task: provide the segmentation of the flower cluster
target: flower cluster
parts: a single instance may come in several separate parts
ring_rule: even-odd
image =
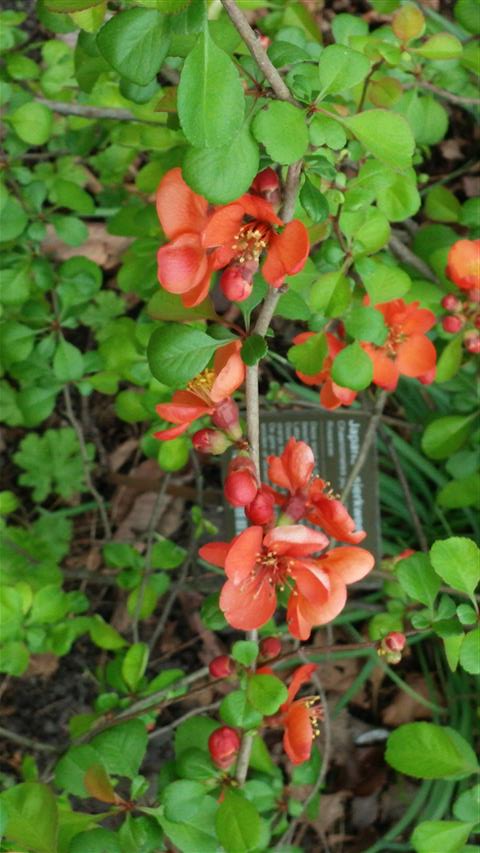
[[[458,287],[460,292],[447,294],[443,297],[441,305],[448,312],[442,319],[442,327],[447,333],[456,334],[462,331],[464,347],[469,353],[476,354],[480,353],[480,240],[461,240],[452,245],[448,255],[446,273],[452,282]]]
[[[261,255],[266,254],[262,275],[269,285],[276,288],[282,285],[287,275],[294,275],[303,268],[309,253],[309,239],[306,227],[297,219],[285,225],[275,211],[274,204],[279,200],[279,180],[273,169],[266,169],[257,176],[249,191],[231,204],[213,207],[201,196],[193,192],[183,179],[179,167],[169,170],[160,182],[156,197],[157,214],[168,242],[158,250],[158,278],[161,286],[169,292],[180,295],[185,306],[192,307],[202,302],[208,294],[213,272],[223,270],[219,284],[227,298],[238,301],[246,299],[252,290],[253,277],[259,266]]]
[[[328,623],[340,613],[346,602],[346,585],[362,578],[373,568],[374,559],[369,551],[355,546],[365,537],[364,531],[355,531],[355,524],[343,504],[328,490],[324,481],[313,475],[314,461],[312,449],[304,442],[291,438],[281,456],[270,456],[268,460],[269,478],[284,491],[280,492],[258,481],[254,467],[246,454],[233,459],[230,464],[225,486],[226,498],[235,506],[245,506],[247,515],[254,523],[228,542],[212,542],[199,549],[203,559],[225,570],[227,579],[220,594],[220,606],[229,624],[238,629],[251,630],[261,627],[275,614],[279,592],[287,603],[287,622],[290,633],[297,639],[308,640],[313,627]],[[323,554],[330,542],[325,532],[348,545],[333,548]],[[318,530],[297,523],[301,518],[324,529]],[[258,516],[255,501],[260,495],[261,499]],[[276,517],[274,505],[280,506],[280,515]]]

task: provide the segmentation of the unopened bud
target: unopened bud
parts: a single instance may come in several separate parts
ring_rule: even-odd
[[[240,302],[245,300],[250,296],[253,286],[253,276],[258,267],[258,263],[233,264],[226,268],[222,274],[220,281],[220,286],[225,296],[232,301]]]
[[[214,455],[220,455],[224,453],[232,443],[224,433],[213,429],[206,428],[198,431],[192,436],[192,443],[195,450],[202,453],[208,453]]]
[[[216,405],[215,411],[211,418],[213,424],[220,429],[224,430],[230,438],[236,441],[242,437],[242,431],[239,418],[239,410],[237,405],[232,398],[227,398]]]
[[[235,763],[240,746],[240,738],[236,730],[227,726],[222,726],[214,731],[210,736],[208,742],[208,746],[211,758],[215,765],[224,771],[228,769]]]
[[[464,324],[464,319],[459,316],[447,316],[442,319],[442,326],[445,331],[452,334],[457,332],[461,329]]]
[[[379,655],[385,658],[386,662],[390,664],[395,664],[399,663],[402,657],[402,652],[405,647],[406,642],[406,638],[404,634],[400,632],[391,632],[382,639],[377,650]]]
[[[245,513],[250,522],[254,524],[263,525],[270,523],[274,519],[275,515],[274,510],[275,500],[271,490],[264,486],[261,486],[252,502],[245,507]]]
[[[235,668],[233,660],[227,655],[221,655],[211,660],[208,667],[210,675],[214,678],[225,678],[234,672]]]
[[[272,193],[277,192],[280,187],[280,182],[277,174],[273,169],[269,167],[260,172],[253,181],[251,189],[256,193],[270,199]]]
[[[466,333],[464,340],[464,344],[468,352],[475,354],[480,353],[480,334],[474,331]]]
[[[462,306],[461,300],[456,297],[454,293],[449,293],[444,296],[441,301],[442,307],[446,310],[452,312],[458,311]]]
[[[249,470],[239,470],[227,475],[224,485],[224,493],[226,498],[231,505],[235,507],[243,507],[251,503],[257,494],[258,484],[254,475]]]
[[[282,649],[282,645],[280,639],[276,637],[267,637],[262,639],[259,645],[259,652],[261,657],[265,660],[273,659],[279,656]]]

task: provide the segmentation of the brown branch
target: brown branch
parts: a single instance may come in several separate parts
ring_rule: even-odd
[[[423,277],[432,282],[437,283],[437,279],[429,266],[416,255],[396,236],[392,235],[389,241],[389,247],[391,250],[399,259],[403,263],[412,267],[418,271]]]
[[[414,84],[404,87],[410,89],[418,87],[432,92],[439,97],[456,105],[464,106],[473,105],[480,105],[480,98],[472,96],[463,96],[452,93],[437,86],[427,81],[416,81]]]
[[[379,429],[388,451],[396,471],[405,499],[405,500],[421,550],[426,554],[429,550],[428,541],[416,510],[413,498],[408,481],[403,470],[400,459],[392,439],[388,432],[380,423]]]
[[[221,0],[223,6],[230,19],[242,38],[263,74],[270,84],[273,91],[280,100],[288,101],[294,104],[296,103],[278,71],[270,60],[260,41],[243,13],[238,7],[235,0]]]
[[[367,458],[370,447],[374,440],[376,431],[379,424],[382,413],[388,397],[388,392],[383,390],[379,394],[374,408],[372,413],[370,422],[365,433],[364,439],[358,455],[345,484],[341,496],[341,501],[345,502],[349,495],[356,479],[363,467]]]
[[[108,119],[118,121],[133,121],[158,126],[159,122],[144,119],[136,116],[128,110],[119,108],[107,108],[81,104],[76,104],[52,100],[41,97],[36,97],[35,100],[58,114],[68,116],[72,115],[92,119]]]
[[[39,742],[1,727],[0,728],[0,736],[15,743],[37,752],[58,752],[58,748],[52,745]]]

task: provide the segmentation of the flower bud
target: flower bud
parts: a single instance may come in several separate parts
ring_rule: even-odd
[[[220,286],[224,294],[229,300],[240,302],[248,298],[253,288],[253,275],[254,271],[250,271],[247,264],[233,264],[224,270],[220,280]]]
[[[462,317],[450,315],[442,318],[442,326],[445,331],[452,334],[457,332],[461,329],[464,324],[464,320]]]
[[[464,344],[468,352],[475,354],[480,353],[480,334],[474,331],[473,331],[466,334],[464,340]]]
[[[246,455],[240,455],[231,460],[228,467],[228,471],[224,486],[224,493],[227,500],[235,507],[242,507],[251,503],[257,494],[258,488],[258,484],[255,465],[251,459]]]
[[[391,664],[395,664],[399,663],[402,657],[402,652],[406,643],[406,638],[404,634],[400,632],[389,632],[381,641],[377,650],[378,655],[384,657],[387,663]]]
[[[202,453],[208,453],[214,455],[222,455],[232,443],[224,433],[213,429],[206,428],[197,431],[192,437],[192,443],[195,450]]]
[[[267,637],[262,639],[259,645],[259,652],[261,657],[265,660],[269,660],[277,657],[281,654],[282,646],[280,639],[276,637]]]
[[[215,411],[211,418],[213,424],[220,429],[224,430],[230,438],[236,441],[242,437],[242,431],[239,419],[239,410],[237,405],[232,398],[227,398],[216,405]]]
[[[214,731],[210,736],[208,742],[208,746],[211,758],[215,765],[223,770],[229,769],[235,762],[240,746],[240,738],[236,730],[227,726],[222,726]]]
[[[227,655],[222,655],[216,657],[209,662],[209,673],[214,678],[225,678],[234,672],[235,668],[233,660]]]
[[[271,200],[271,195],[278,192],[280,188],[280,182],[277,173],[270,167],[265,169],[257,175],[252,184],[251,188],[254,193],[265,196],[269,200]]]
[[[263,525],[270,523],[275,518],[274,508],[275,502],[274,497],[271,491],[268,487],[262,485],[259,489],[253,501],[245,507],[245,513],[250,522],[254,524]]]
[[[452,312],[458,311],[462,306],[461,300],[456,297],[453,293],[449,293],[444,296],[441,301],[442,307],[446,310]]]

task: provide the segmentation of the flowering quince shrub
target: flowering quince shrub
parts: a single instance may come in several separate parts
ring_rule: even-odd
[[[0,853],[251,853],[333,849],[466,853],[478,825],[473,678],[479,674],[478,430],[475,382],[480,350],[480,206],[459,149],[469,147],[478,106],[478,10],[476,0],[434,4],[392,0],[340,4],[229,0],[40,0],[35,9],[0,11],[0,95],[5,121],[0,197],[2,258],[1,357],[8,487],[0,495],[0,531],[5,558],[0,604],[0,667],[9,710],[30,701],[29,678],[42,679],[42,708],[27,707],[32,729],[1,727],[8,749],[0,801]],[[357,457],[332,485],[327,479],[323,452],[295,431],[272,453],[259,444],[264,413],[294,417],[306,407],[320,418],[365,418],[367,423]],[[324,806],[327,795],[356,798],[359,777],[399,780],[410,776],[408,809],[359,825],[358,802],[343,812],[341,839]],[[375,552],[376,529],[360,529],[351,496],[376,444],[379,459],[381,556]],[[75,677],[67,714],[53,724],[54,743],[39,735],[50,674],[71,655]],[[367,772],[355,753],[379,739],[377,768]],[[235,531],[218,522],[221,502],[235,519]]]

